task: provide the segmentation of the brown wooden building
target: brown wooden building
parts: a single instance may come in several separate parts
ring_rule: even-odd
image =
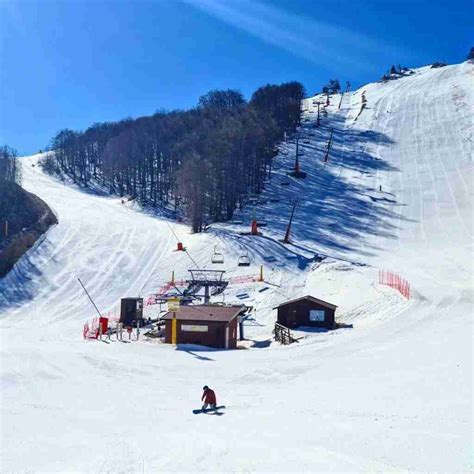
[[[177,327],[177,344],[197,344],[210,347],[228,349],[232,349],[236,348],[237,340],[237,334],[238,316],[242,311],[242,307],[199,306],[181,306],[180,310],[176,313]],[[162,317],[165,321],[165,343],[172,343],[172,325],[173,313],[169,312]]]
[[[305,296],[300,298],[285,302],[273,309],[277,309],[277,322],[282,325],[289,328],[294,328],[300,326],[305,326],[318,327],[330,329],[334,328],[335,324],[335,311],[337,306],[311,296]]]

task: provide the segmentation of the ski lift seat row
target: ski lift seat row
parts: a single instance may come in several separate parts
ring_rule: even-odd
[[[223,254],[217,251],[217,246],[214,247],[214,252],[211,258],[211,263],[214,264],[222,264],[224,263],[224,259]]]
[[[238,266],[243,267],[247,267],[251,264],[249,255],[247,250],[246,253],[241,255],[239,258],[238,262]]]

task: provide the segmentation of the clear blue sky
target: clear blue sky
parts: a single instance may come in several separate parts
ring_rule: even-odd
[[[318,90],[330,78],[349,80],[356,85],[378,79],[392,63],[417,67],[439,59],[454,63],[464,61],[472,42],[473,1],[404,0],[132,0],[0,0],[0,144],[8,144],[22,153],[30,153],[45,147],[56,132],[63,128],[84,129],[92,123],[151,114],[158,109],[188,108],[195,105],[199,96],[213,88],[238,88],[248,97],[258,86],[292,80],[301,81],[310,93]]]

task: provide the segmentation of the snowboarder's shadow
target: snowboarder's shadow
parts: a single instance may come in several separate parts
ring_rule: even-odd
[[[212,412],[207,412],[204,414],[211,416],[209,415],[216,416],[221,416],[225,414],[224,412],[214,411]]]

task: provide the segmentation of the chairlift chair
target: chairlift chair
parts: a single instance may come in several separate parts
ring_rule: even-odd
[[[238,266],[242,267],[246,267],[250,266],[250,258],[248,254],[248,249],[245,254],[242,254],[239,258],[238,262]]]
[[[224,263],[224,259],[223,254],[217,251],[217,246],[214,247],[214,252],[211,258],[212,265],[213,264],[222,264]]]

